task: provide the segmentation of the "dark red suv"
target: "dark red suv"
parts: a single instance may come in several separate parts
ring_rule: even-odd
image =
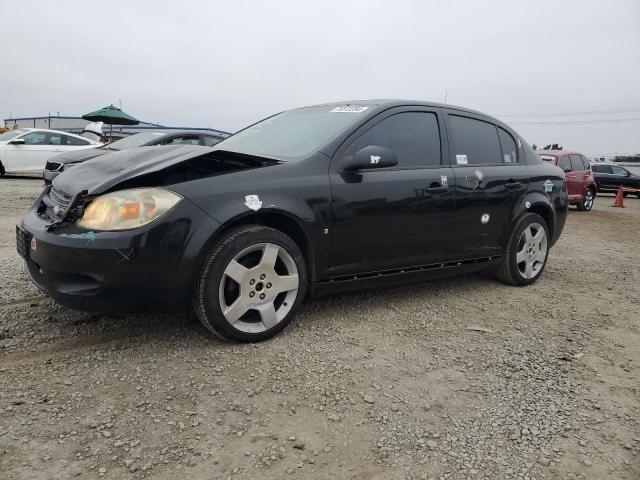
[[[583,211],[587,211],[591,210],[596,195],[597,187],[589,161],[581,154],[577,152],[562,150],[539,150],[537,152],[541,159],[559,166],[565,173],[565,180],[567,187],[569,203],[577,206],[578,210]]]

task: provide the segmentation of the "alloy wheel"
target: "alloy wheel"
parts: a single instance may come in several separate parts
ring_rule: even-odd
[[[594,199],[593,191],[590,189],[588,189],[585,194],[584,205],[584,206],[586,210],[590,210],[591,209],[593,205]]]
[[[523,278],[528,279],[536,277],[540,272],[544,265],[547,253],[548,245],[546,232],[543,226],[538,223],[531,223],[525,228],[520,237],[516,257],[517,268],[519,273]]]
[[[258,243],[242,250],[227,264],[219,288],[219,300],[221,310],[226,320],[235,328],[246,333],[260,333],[272,328],[284,319],[294,305],[298,293],[299,283],[298,269],[293,258],[285,248],[274,243]]]

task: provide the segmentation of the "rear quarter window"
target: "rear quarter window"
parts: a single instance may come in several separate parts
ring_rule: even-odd
[[[506,131],[498,126],[498,133],[500,142],[502,149],[502,158],[504,163],[518,163],[518,149],[515,141],[513,137]]]

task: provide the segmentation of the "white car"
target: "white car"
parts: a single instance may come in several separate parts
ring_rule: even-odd
[[[41,173],[48,159],[53,156],[62,152],[93,148],[103,145],[96,141],[70,133],[54,130],[30,128],[19,128],[0,134],[0,175],[7,173]]]

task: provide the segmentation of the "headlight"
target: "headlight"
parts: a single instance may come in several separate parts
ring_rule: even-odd
[[[93,200],[85,210],[84,215],[76,222],[79,227],[92,230],[122,230],[135,228],[148,224],[171,209],[182,200],[181,196],[171,191],[160,188],[138,188],[128,190],[118,191],[103,195]]]

